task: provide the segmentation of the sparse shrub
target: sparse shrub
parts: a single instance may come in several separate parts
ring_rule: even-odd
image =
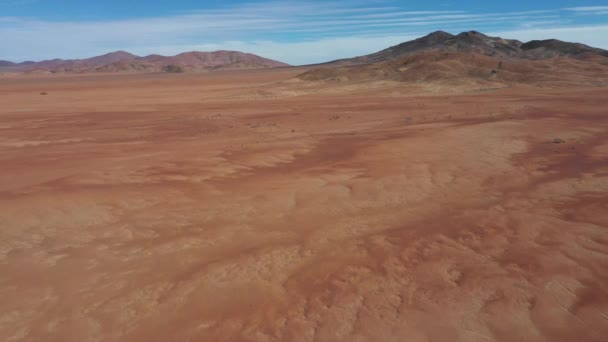
[[[168,65],[163,68],[163,71],[170,73],[183,73],[184,71],[183,67],[182,67],[178,65]]]

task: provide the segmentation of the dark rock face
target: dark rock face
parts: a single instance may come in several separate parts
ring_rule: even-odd
[[[527,43],[523,43],[517,40],[492,37],[476,31],[469,31],[454,35],[441,30],[420,38],[393,46],[379,52],[364,56],[327,63],[342,65],[373,63],[392,59],[426,51],[437,51],[475,53],[500,58],[543,59],[557,57],[577,57],[586,54],[595,54],[608,57],[608,51],[587,46],[583,44],[566,42],[555,40],[532,41]]]
[[[583,44],[566,42],[555,39],[551,39],[547,40],[534,40],[521,45],[521,49],[528,54],[541,54],[545,56],[556,57],[573,56],[585,54],[589,53],[596,54],[606,57],[608,57],[608,51],[606,50],[591,47]]]

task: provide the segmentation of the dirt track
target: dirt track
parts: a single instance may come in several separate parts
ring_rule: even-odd
[[[274,92],[281,86],[264,84],[285,80],[301,71],[285,70],[188,75],[21,77],[0,79],[0,340],[7,341],[483,341],[603,341],[608,334],[608,89],[509,89],[452,95],[411,94],[409,88],[395,86],[309,94]]]

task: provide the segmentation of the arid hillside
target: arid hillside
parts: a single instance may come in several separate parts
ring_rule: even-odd
[[[608,57],[608,51],[578,43],[566,42],[554,39],[530,41],[526,43],[513,39],[507,39],[499,37],[492,37],[476,31],[468,31],[455,35],[442,31],[437,31],[423,37],[396,45],[372,54],[325,63],[334,66],[341,65],[364,64],[385,61],[423,52],[431,51],[458,52],[480,54],[503,59],[543,59],[561,57],[579,58],[581,56],[590,54]]]
[[[477,53],[438,51],[433,50],[421,52],[380,62],[348,66],[331,66],[314,69],[299,75],[298,79],[306,81],[322,81],[338,83],[359,83],[379,81],[391,81],[415,83],[429,83],[446,86],[508,86],[519,84],[541,86],[553,86],[608,85],[608,58],[597,55],[586,55],[579,59],[564,57],[536,60],[510,58],[502,59]]]
[[[265,58],[252,54],[234,51],[199,52],[195,51],[183,53],[173,56],[152,55],[140,57],[124,51],[118,51],[87,59],[67,60],[57,59],[38,62],[26,62],[18,64],[0,60],[0,66],[6,72],[19,72],[39,74],[117,72],[134,72],[138,73],[147,72],[198,72],[216,69],[258,69],[289,66],[284,63]]]

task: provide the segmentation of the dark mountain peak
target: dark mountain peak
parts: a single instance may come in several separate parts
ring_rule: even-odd
[[[529,50],[539,48],[541,47],[554,46],[560,45],[566,43],[562,41],[555,39],[548,39],[544,40],[533,40],[526,43],[522,44],[521,48],[524,50]]]
[[[419,39],[446,39],[454,37],[455,36],[447,32],[439,30],[431,33]]]
[[[529,57],[552,57],[575,56],[590,53],[608,57],[608,51],[606,50],[591,47],[586,44],[565,42],[557,39],[549,39],[545,40],[535,40],[522,44],[520,47]]]
[[[555,39],[532,41],[525,44],[517,40],[489,36],[477,31],[472,30],[453,35],[444,31],[436,31],[420,38],[395,45],[378,52],[363,56],[335,61],[327,63],[341,65],[366,64],[389,60],[427,51],[439,51],[472,53],[501,58],[543,59],[557,57],[581,57],[585,54],[593,54],[608,57],[608,51],[587,46],[583,44],[563,42]]]
[[[502,40],[501,38],[495,37],[491,37],[477,31],[467,31],[459,34],[454,37],[458,40],[465,41],[471,41],[469,42],[476,41],[489,41]]]
[[[437,50],[467,52],[477,53],[492,56],[500,56],[504,57],[517,55],[520,51],[519,48],[520,42],[513,40],[507,40],[496,37],[491,37],[477,31],[469,31],[454,35],[444,31],[437,31],[423,37],[396,45],[376,53],[370,55],[338,61],[338,63],[345,64],[369,63],[386,60],[429,50]]]
[[[341,62],[352,63],[366,63],[390,59],[396,57],[423,50],[431,49],[438,45],[455,37],[454,35],[444,31],[436,31],[414,40],[405,42],[388,48],[379,52],[369,55],[341,61]]]
[[[453,35],[445,31],[441,30],[437,30],[437,31],[432,32],[427,35],[428,36],[436,36],[440,35],[447,36],[453,36]]]
[[[2,60],[0,60],[0,67],[11,67],[17,65],[17,64],[10,61]]]
[[[575,46],[581,48],[596,49],[589,46],[579,43],[572,43],[563,41],[556,39],[548,39],[544,40],[533,40],[521,45],[523,50],[528,50],[542,47],[547,48],[570,48]]]
[[[457,35],[460,36],[467,36],[484,37],[488,37],[488,36],[484,34],[477,31],[472,30],[470,31],[466,31],[459,34]]]
[[[418,42],[418,44],[431,45],[439,43],[454,37],[454,35],[444,31],[436,31],[410,42],[405,42],[398,45],[396,46],[402,46],[409,43],[414,42]]]

